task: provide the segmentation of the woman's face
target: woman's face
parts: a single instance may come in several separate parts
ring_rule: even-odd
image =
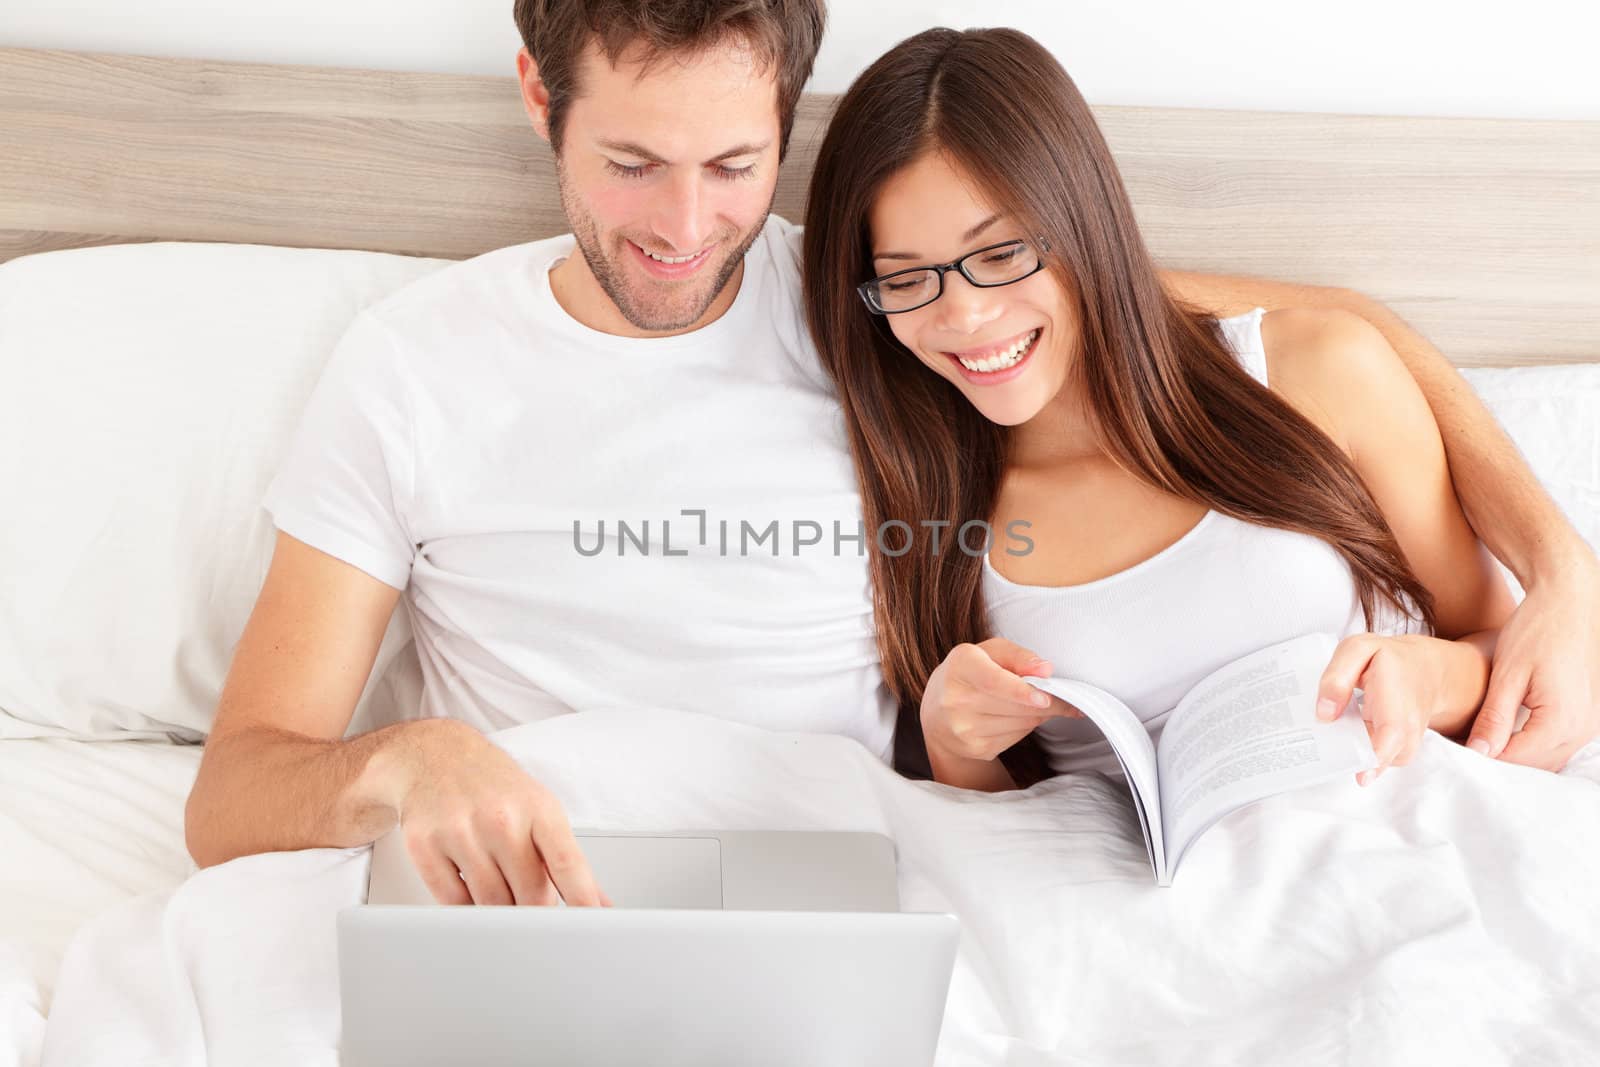
[[[1079,338],[1075,306],[1053,272],[1047,268],[1006,286],[975,288],[955,270],[945,273],[942,296],[922,308],[886,316],[896,338],[930,369],[954,383],[984,416],[999,425],[1018,425],[1034,417],[1060,392]],[[988,202],[972,180],[940,151],[925,154],[886,181],[869,216],[874,276],[914,267],[949,263],[975,250],[1009,240],[1035,237]]]

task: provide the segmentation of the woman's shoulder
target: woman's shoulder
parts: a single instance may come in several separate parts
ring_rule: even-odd
[[[1381,332],[1364,317],[1342,309],[1298,307],[1269,310],[1261,318],[1261,336],[1270,387],[1350,454],[1361,430],[1389,394],[1402,385],[1415,387],[1406,368]]]
[[[1270,346],[1275,340],[1280,344],[1293,343],[1309,347],[1336,345],[1387,343],[1378,329],[1364,317],[1344,308],[1303,306],[1278,308],[1262,314],[1263,342]]]

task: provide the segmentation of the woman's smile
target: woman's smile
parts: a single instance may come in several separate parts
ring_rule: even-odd
[[[1041,326],[1027,332],[994,344],[963,350],[942,352],[966,378],[976,384],[989,385],[1001,384],[1018,376],[1037,347],[1044,330]]]

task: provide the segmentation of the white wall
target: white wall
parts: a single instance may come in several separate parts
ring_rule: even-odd
[[[1600,119],[1600,67],[1594,58],[1600,36],[1600,4],[1593,0],[1320,0],[831,0],[831,27],[812,88],[837,92],[868,62],[896,41],[929,25],[1015,25],[1052,46],[1091,102],[1373,113]],[[512,0],[247,0],[0,0],[0,44],[208,58],[509,75],[518,41],[511,19]]]

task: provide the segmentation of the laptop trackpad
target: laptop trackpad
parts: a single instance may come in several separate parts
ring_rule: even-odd
[[[723,908],[720,842],[714,837],[679,837],[611,836],[582,833],[576,836],[599,885],[618,908],[717,909]]]

